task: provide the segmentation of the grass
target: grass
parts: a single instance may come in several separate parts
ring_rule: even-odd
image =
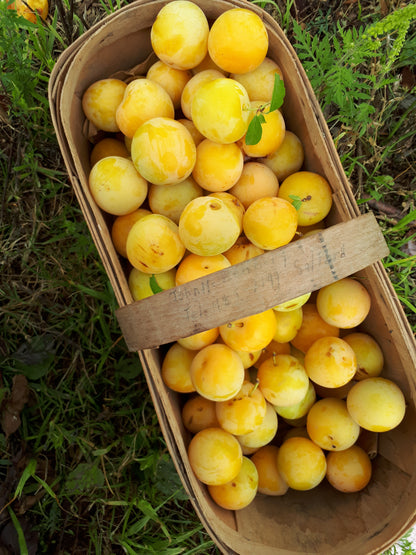
[[[410,4],[402,9],[393,10],[382,19],[374,18],[373,8],[367,13],[359,12],[358,19],[351,20],[346,13],[328,29],[328,19],[318,12],[318,17],[302,25],[293,20],[290,30],[298,53],[322,107],[339,153],[346,173],[351,182],[359,205],[375,210],[390,250],[390,255],[383,261],[414,331],[416,323],[415,239],[416,235],[416,178],[414,169],[415,155],[414,147],[415,139],[416,99],[411,93],[414,82],[404,85],[403,68],[408,68],[410,51],[416,50],[416,4]]]
[[[49,74],[60,52],[98,19],[122,6],[120,2],[101,1],[86,9],[64,0],[53,4],[47,23],[34,25],[25,22],[0,3],[0,151],[1,207],[0,358],[1,364],[0,387],[3,432],[0,436],[0,523],[3,544],[8,542],[10,553],[114,553],[213,554],[218,552],[195,515],[178,478],[161,433],[137,356],[127,351],[114,316],[116,301],[65,172],[49,115],[46,92]],[[361,110],[357,128],[354,117],[337,98],[323,83],[336,87],[336,72],[329,81],[325,74],[335,65],[343,75],[355,68],[348,65],[348,29],[375,24],[380,18],[380,11],[363,6],[358,15],[346,6],[336,21],[320,11],[322,4],[312,1],[308,19],[292,4],[262,3],[265,9],[273,13],[297,47],[324,109],[345,168],[361,204],[373,206],[392,252],[384,263],[415,332],[416,328],[415,225],[415,106],[407,103],[412,91],[403,89],[397,77],[414,59],[416,50],[414,21],[410,21],[403,46],[380,81],[371,81],[366,89],[376,111]],[[361,54],[360,68],[363,78],[371,67],[376,73],[392,60],[385,37],[376,58]],[[326,59],[321,51],[306,48],[309,34],[319,36],[326,45]],[[13,433],[5,419],[5,402],[21,419]],[[30,388],[17,381],[16,376],[25,376]],[[335,38],[339,41],[339,56],[334,56]]]
[[[30,398],[22,414],[18,434],[0,435],[2,451],[0,470],[4,485],[1,500],[3,518],[14,523],[5,536],[16,553],[37,547],[37,553],[180,553],[214,553],[215,549],[193,512],[166,449],[137,356],[127,353],[114,317],[115,299],[64,170],[49,116],[46,92],[49,72],[56,57],[66,44],[57,11],[49,26],[36,27],[16,19],[13,12],[2,10],[0,48],[7,53],[7,69],[3,64],[1,84],[10,99],[2,129],[5,138],[0,159],[0,173],[3,183],[1,244],[2,248],[1,317],[2,322],[0,395],[3,399],[13,388],[13,376],[23,374],[30,383]],[[29,467],[36,460],[36,466],[25,476],[20,473]]]

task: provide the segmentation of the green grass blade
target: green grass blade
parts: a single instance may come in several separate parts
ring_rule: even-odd
[[[18,539],[18,543],[20,551],[20,555],[29,555],[29,554],[25,537],[23,530],[17,517],[11,507],[9,505],[8,511],[16,531]]]
[[[36,469],[37,463],[35,459],[31,459],[26,467],[23,471],[15,491],[15,497],[18,498],[20,497],[26,484],[30,477],[34,476]]]

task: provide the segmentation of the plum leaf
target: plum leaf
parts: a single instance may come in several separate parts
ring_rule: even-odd
[[[245,141],[247,145],[253,145],[257,144],[260,140],[262,135],[262,125],[265,121],[264,115],[261,113],[259,113],[254,115],[248,127],[246,134]]]
[[[271,101],[259,107],[249,124],[245,138],[245,143],[248,145],[253,145],[258,144],[262,136],[262,124],[266,122],[264,115],[276,110],[282,106],[285,95],[285,88],[283,80],[280,77],[278,73],[275,73],[275,78]]]
[[[149,280],[150,287],[154,295],[155,294],[163,291],[163,288],[160,287],[154,274],[152,274]]]

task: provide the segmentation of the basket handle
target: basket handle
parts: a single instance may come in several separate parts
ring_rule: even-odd
[[[115,313],[129,350],[136,351],[156,347],[252,314],[258,313],[303,294],[313,291],[365,268],[387,255],[389,250],[374,215],[370,212],[334,226],[259,256],[146,298],[121,307]]]

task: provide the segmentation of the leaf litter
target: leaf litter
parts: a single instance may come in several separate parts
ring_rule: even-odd
[[[17,431],[21,424],[21,420],[20,415],[24,407],[29,400],[29,387],[27,379],[24,375],[19,374],[14,376],[12,382],[12,388],[10,393],[3,401],[0,408],[1,427],[7,439],[12,434]]]

